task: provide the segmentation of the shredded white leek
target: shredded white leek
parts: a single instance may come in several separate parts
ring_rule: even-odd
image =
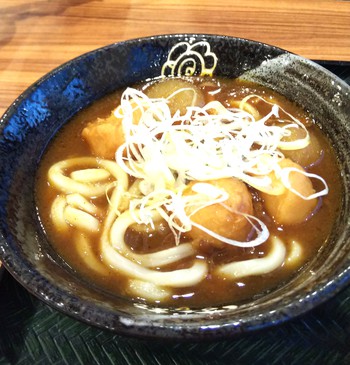
[[[137,223],[152,224],[152,212],[155,211],[167,221],[178,242],[181,233],[191,230],[192,226],[196,226],[212,236],[226,243],[243,247],[258,245],[267,240],[269,233],[266,226],[256,217],[246,216],[255,229],[256,235],[250,242],[239,242],[219,235],[191,221],[191,214],[206,206],[214,204],[224,204],[228,194],[217,188],[199,185],[207,181],[230,177],[235,177],[257,189],[275,195],[282,194],[285,188],[290,189],[304,199],[310,199],[327,194],[328,190],[326,183],[322,178],[318,179],[326,186],[323,190],[309,197],[303,197],[291,188],[288,177],[292,169],[281,169],[278,163],[284,159],[283,150],[301,149],[307,146],[310,140],[308,131],[302,123],[275,104],[271,104],[259,96],[253,95],[247,97],[241,102],[247,102],[251,97],[258,98],[271,105],[271,111],[265,116],[257,120],[250,113],[238,108],[227,108],[218,101],[212,101],[203,107],[189,106],[184,116],[177,112],[172,115],[169,108],[167,99],[152,99],[139,90],[127,88],[122,96],[120,105],[115,111],[116,116],[123,119],[123,128],[126,142],[116,150],[116,162],[128,174],[140,180],[139,188],[143,195],[131,200],[129,208]],[[303,138],[287,141],[293,128],[302,128],[305,133]],[[196,181],[201,183],[194,185],[192,195],[183,194],[188,181]],[[279,185],[274,182],[268,174],[277,173],[282,177]],[[291,119],[287,120],[279,117],[281,109]],[[317,177],[302,171],[297,171],[311,177]],[[134,120],[135,112],[140,116],[139,120]]]
[[[293,167],[285,167],[287,168],[283,168],[281,172],[280,171],[281,180],[286,187],[288,189],[292,191],[292,192],[300,197],[305,200],[311,200],[325,195],[328,194],[328,187],[325,181],[321,176],[303,171]],[[322,182],[324,186],[324,189],[308,196],[305,196],[292,187],[289,179],[289,175],[291,172],[300,173],[310,178],[313,178]]]

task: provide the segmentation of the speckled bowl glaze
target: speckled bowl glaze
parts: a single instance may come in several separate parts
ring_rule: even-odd
[[[148,338],[190,339],[195,340],[221,338],[260,329],[281,323],[307,311],[336,294],[350,282],[349,168],[350,134],[350,88],[334,75],[312,62],[275,47],[252,41],[222,36],[188,34],[184,35],[168,35],[132,40],[111,45],[83,55],[57,68],[26,90],[10,107],[2,118],[0,128],[0,249],[1,259],[8,270],[25,288],[51,306],[67,314],[91,324],[127,335]],[[265,296],[239,307],[206,308],[191,311],[159,310],[109,295],[79,279],[53,251],[42,230],[37,218],[34,191],[35,174],[43,152],[54,135],[73,115],[93,101],[116,89],[139,81],[158,76],[171,48],[181,41],[193,43],[204,39],[219,58],[214,75],[244,78],[270,87],[301,105],[313,115],[335,148],[343,182],[343,198],[341,210],[328,243],[307,267],[292,281]]]

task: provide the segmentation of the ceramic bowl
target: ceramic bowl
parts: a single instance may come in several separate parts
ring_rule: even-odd
[[[349,217],[350,161],[349,157],[350,145],[350,87],[325,69],[310,61],[272,46],[253,41],[223,36],[188,34],[158,36],[116,43],[83,55],[52,71],[26,90],[9,108],[1,119],[0,135],[0,255],[5,267],[26,289],[52,307],[85,322],[126,335],[147,338],[192,339],[198,340],[226,337],[278,324],[301,314],[332,297],[350,282],[350,232]],[[183,46],[193,53],[192,45],[203,40],[218,57],[214,75],[243,78],[268,86],[296,102],[313,114],[334,147],[342,173],[343,195],[341,211],[335,223],[328,244],[296,278],[277,290],[238,308],[224,307],[187,311],[164,310],[135,304],[127,300],[111,296],[87,284],[74,275],[52,249],[38,221],[34,195],[35,174],[43,152],[57,131],[77,112],[95,100],[121,87],[159,76],[163,65],[170,60],[167,72],[184,72],[199,71],[190,63],[181,63],[175,52],[169,56],[170,50],[177,44],[184,41]],[[202,59],[208,58],[208,68],[213,67],[213,59],[205,51]]]

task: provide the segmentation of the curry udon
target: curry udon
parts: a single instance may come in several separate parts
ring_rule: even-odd
[[[264,87],[238,80],[204,77],[193,78],[166,78],[149,81],[107,96],[80,112],[60,131],[47,150],[41,162],[37,177],[36,193],[39,216],[49,240],[60,255],[76,273],[113,294],[164,306],[181,307],[201,307],[225,304],[237,304],[263,294],[281,285],[306,266],[308,262],[327,241],[339,207],[341,188],[336,160],[331,147],[311,116],[292,102]]]

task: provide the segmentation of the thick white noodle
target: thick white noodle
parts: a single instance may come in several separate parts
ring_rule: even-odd
[[[65,220],[70,224],[75,227],[81,230],[89,232],[98,232],[100,227],[100,223],[98,219],[97,219],[89,213],[83,211],[79,209],[73,207],[69,205],[68,204],[65,208],[64,213]]]
[[[152,283],[157,286],[176,287],[186,287],[198,284],[198,283],[204,279],[208,271],[207,265],[203,260],[195,259],[191,267],[184,269],[169,271],[159,271],[150,269],[142,266],[138,263],[133,261],[119,253],[112,245],[110,238],[111,230],[113,224],[116,218],[116,214],[114,209],[109,209],[101,237],[101,255],[104,262],[115,270],[120,272],[129,277]],[[114,200],[114,192],[111,199]]]
[[[96,205],[93,204],[80,194],[76,193],[72,193],[74,194],[70,194],[66,195],[66,200],[68,205],[72,206],[72,207],[80,209],[88,213],[97,215],[99,212],[99,210]]]
[[[152,283],[141,280],[134,279],[130,279],[128,283],[128,287],[127,291],[134,296],[138,296],[144,299],[155,301],[162,301],[168,298],[171,294],[169,290],[162,287],[157,286]]]
[[[100,274],[105,275],[108,273],[108,269],[95,255],[92,250],[90,241],[86,234],[80,232],[75,234],[74,239],[76,246],[76,250],[79,256],[83,259],[84,263],[88,266],[88,268]]]
[[[95,158],[85,157],[83,158],[77,158],[65,160],[59,162],[53,165],[49,170],[48,175],[50,183],[55,186],[59,190],[68,194],[71,193],[79,193],[87,197],[95,197],[102,196],[105,192],[108,185],[107,183],[101,184],[84,183],[77,181],[70,177],[65,174],[65,170],[77,166],[85,165],[87,164],[91,165],[96,166],[97,162]]]
[[[98,208],[81,195],[76,193],[66,195],[62,194],[58,195],[53,202],[51,208],[51,218],[53,223],[60,232],[66,231],[71,225],[86,232],[98,232],[100,228],[100,221],[93,215],[98,212]]]
[[[101,168],[89,168],[91,169],[86,169],[73,171],[70,175],[73,180],[81,182],[91,182],[89,183],[96,182],[100,182],[109,178],[110,177],[110,173],[106,170]]]
[[[286,249],[284,244],[278,237],[274,236],[271,239],[271,245],[272,243],[271,251],[265,257],[261,258],[254,259],[234,262],[222,265],[216,270],[216,274],[223,276],[226,278],[235,279],[253,275],[260,275],[268,273],[273,271],[279,267],[283,264],[286,256]]]
[[[149,269],[141,266],[118,253],[110,244],[107,240],[103,239],[102,242],[102,255],[104,262],[114,269],[121,272],[127,276],[150,282],[158,286],[175,287],[186,287],[196,285],[204,279],[207,273],[207,266],[205,262],[201,260],[195,260],[193,264],[190,268],[183,269],[164,272]]]
[[[106,182],[96,183],[95,179],[92,176],[92,181],[82,182],[74,180],[73,178],[66,175],[66,170],[78,167],[80,172],[82,166],[87,169],[93,167],[101,167],[109,172],[118,181],[118,185],[122,187],[126,191],[128,184],[128,175],[114,162],[91,157],[79,157],[61,161],[55,164],[49,169],[48,176],[50,183],[56,187],[59,190],[67,194],[72,193],[79,193],[86,197],[98,197],[104,195],[110,183]]]
[[[152,253],[146,254],[138,254],[129,249],[124,239],[127,228],[135,222],[129,210],[121,214],[115,221],[110,232],[110,238],[112,246],[129,259],[136,262],[145,267],[149,267],[153,268],[160,267],[176,262],[187,257],[195,255],[195,251],[190,243],[181,244],[177,246]]]
[[[50,213],[52,222],[58,231],[61,232],[66,231],[69,227],[68,223],[66,221],[64,213],[66,205],[67,205],[66,196],[61,194],[56,197],[51,206],[51,208]]]

